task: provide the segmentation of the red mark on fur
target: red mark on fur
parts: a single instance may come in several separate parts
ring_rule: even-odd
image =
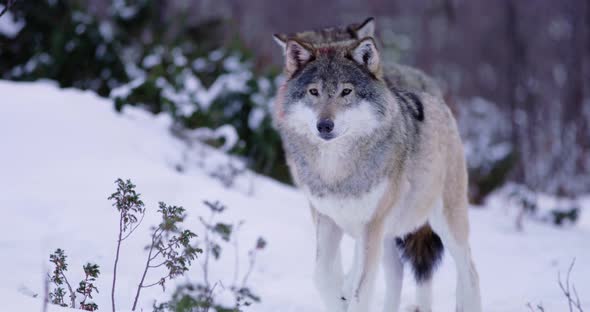
[[[332,56],[336,54],[336,49],[333,47],[321,47],[323,48],[318,48],[318,53],[323,55]]]

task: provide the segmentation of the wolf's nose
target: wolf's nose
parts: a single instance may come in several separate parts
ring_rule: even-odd
[[[331,133],[334,127],[334,124],[332,120],[330,119],[321,119],[317,124],[317,128],[321,135],[322,134],[327,134]]]

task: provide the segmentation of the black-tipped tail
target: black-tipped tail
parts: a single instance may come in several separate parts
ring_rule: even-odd
[[[396,238],[396,243],[401,252],[402,260],[409,262],[412,267],[416,281],[420,283],[431,279],[434,271],[441,261],[444,249],[441,239],[432,229],[428,223],[413,232],[408,234],[401,238]]]

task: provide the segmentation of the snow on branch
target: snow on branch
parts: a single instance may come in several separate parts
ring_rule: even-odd
[[[6,0],[8,1],[4,4],[4,8],[0,12],[0,17],[1,17],[12,8],[17,1],[15,0]]]

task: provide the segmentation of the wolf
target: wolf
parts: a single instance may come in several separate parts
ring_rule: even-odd
[[[371,17],[363,23],[291,34],[273,35],[283,49],[285,58],[284,72],[286,79],[278,90],[273,108],[273,121],[280,134],[293,180],[306,196],[311,210],[316,232],[316,261],[314,279],[327,312],[369,312],[380,258],[383,262],[386,284],[384,312],[399,311],[404,262],[410,262],[417,284],[415,311],[432,311],[432,275],[446,247],[454,259],[457,270],[456,311],[481,312],[479,278],[470,250],[467,190],[468,178],[462,144],[454,118],[434,81],[418,70],[382,61],[375,39],[375,21]],[[339,246],[345,233],[355,240],[354,260],[350,272],[344,277]]]

